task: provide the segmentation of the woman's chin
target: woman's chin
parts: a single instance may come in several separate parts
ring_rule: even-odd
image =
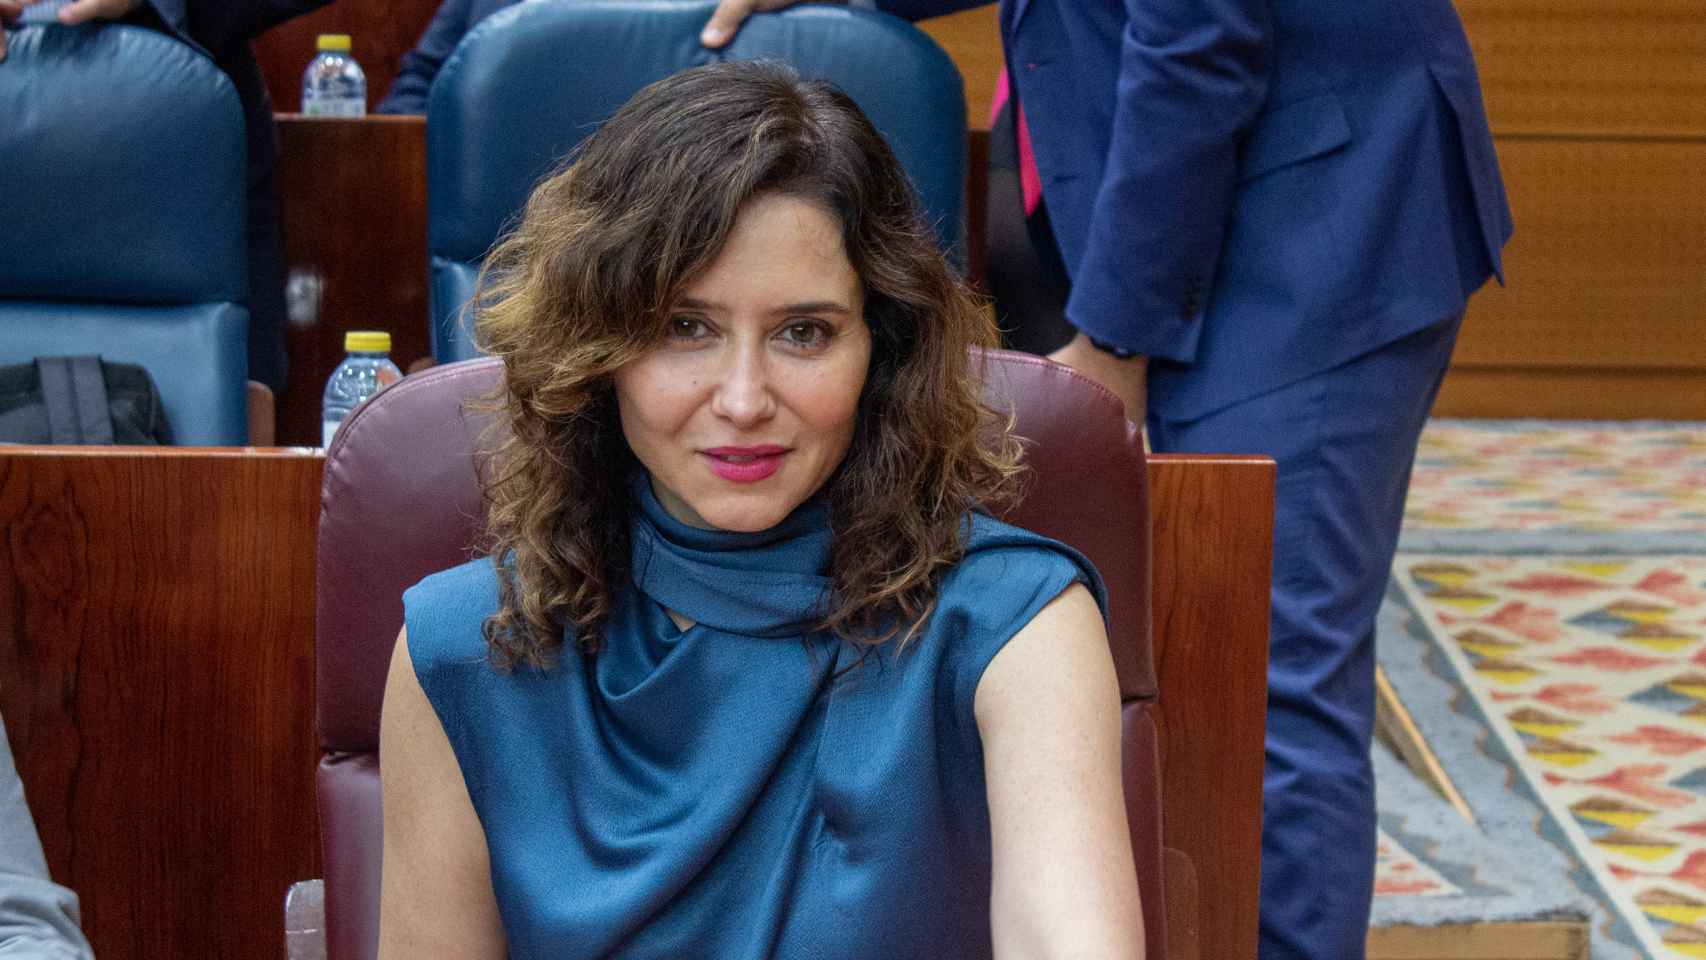
[[[777,495],[777,491],[744,490],[705,498],[696,503],[690,501],[686,504],[699,522],[695,525],[729,532],[754,533],[770,529],[783,521],[799,503],[791,497]]]
[[[775,509],[754,510],[748,509],[713,510],[699,514],[710,528],[728,532],[743,533],[755,533],[770,529],[787,517],[787,510]]]

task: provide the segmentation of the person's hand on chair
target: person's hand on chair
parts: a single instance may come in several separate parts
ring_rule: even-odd
[[[718,6],[702,31],[700,39],[705,47],[717,49],[727,45],[747,18],[753,13],[779,10],[792,5],[797,0],[719,0]]]
[[[10,24],[20,16],[22,9],[22,4],[17,0],[0,0],[0,62],[4,61],[6,53],[6,36],[4,27]]]
[[[141,0],[74,0],[58,10],[56,16],[59,23],[66,25],[77,25],[93,20],[113,20],[125,17],[139,6]],[[0,0],[0,24],[9,24],[21,16],[24,7],[34,4],[40,0]],[[0,29],[0,61],[4,61],[6,54],[6,40],[4,31]]]
[[[1066,345],[1050,354],[1049,359],[1071,367],[1105,387],[1122,401],[1127,418],[1141,427],[1145,422],[1146,414],[1148,357],[1140,356],[1122,359],[1095,347],[1084,334],[1079,333]]]
[[[60,23],[66,25],[78,25],[95,19],[106,20],[113,20],[125,17],[139,6],[141,0],[75,0],[58,9],[57,18]],[[28,4],[38,0],[26,0]]]

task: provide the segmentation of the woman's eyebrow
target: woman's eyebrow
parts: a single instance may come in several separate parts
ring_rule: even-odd
[[[813,314],[826,313],[851,314],[851,308],[844,304],[837,301],[827,300],[808,301],[785,305],[776,309],[775,313],[784,314]]]
[[[817,314],[828,313],[848,315],[853,312],[849,305],[833,300],[812,300],[785,304],[771,310],[771,314]],[[726,312],[727,308],[723,304],[691,297],[683,297],[676,302],[676,308],[699,310],[710,312]]]

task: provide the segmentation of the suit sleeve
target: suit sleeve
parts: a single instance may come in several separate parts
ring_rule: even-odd
[[[885,12],[913,21],[935,17],[987,4],[995,0],[875,0],[876,7]]]
[[[1263,106],[1271,60],[1273,21],[1270,0],[1125,0],[1128,21],[1120,39],[1118,82],[1109,150],[1067,310],[1068,319],[1091,337],[1151,356],[1187,363],[1195,359],[1203,313],[1235,202],[1240,144]]]
[[[436,13],[414,48],[403,57],[398,74],[376,112],[392,114],[425,114],[430,86],[438,71],[470,28],[471,0],[445,0]]]
[[[169,30],[201,46],[218,58],[233,45],[246,43],[280,23],[325,5],[330,0],[145,0]]]

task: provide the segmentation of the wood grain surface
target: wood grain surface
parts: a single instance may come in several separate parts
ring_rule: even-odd
[[[1697,371],[1668,371],[1645,369],[1606,369],[1577,364],[1566,367],[1547,369],[1524,365],[1505,367],[1452,365],[1433,409],[1434,416],[1610,420],[1706,420],[1706,376]]]
[[[1368,940],[1367,960],[1588,960],[1590,953],[1590,931],[1586,921],[1555,921],[1496,922],[1473,924],[1445,924],[1433,927],[1395,926],[1371,929]]]
[[[950,54],[961,74],[966,98],[968,128],[974,131],[988,131],[991,124],[991,104],[997,78],[1004,65],[996,4],[989,4],[945,16],[920,21],[916,24]]]
[[[1496,133],[1601,138],[1629,137],[1706,136],[1706,19],[1697,0],[1455,0],[1475,55],[1489,115]]]
[[[1506,287],[1490,285],[1474,298],[1454,359],[1461,366],[1521,365],[1554,368],[1579,364],[1600,368],[1706,370],[1706,141],[1586,141],[1555,139],[1500,138],[1498,147],[1517,230],[1505,251]]]
[[[100,960],[281,956],[283,896],[290,882],[319,874],[312,775],[317,756],[312,712],[314,548],[321,461],[301,453],[17,448],[0,452],[0,705],[53,876],[81,895],[84,926]]]
[[[1272,460],[1254,457],[1155,455],[1149,461],[1150,496],[1153,512],[1153,607],[1156,668],[1161,690],[1158,717],[1162,746],[1164,844],[1187,855],[1195,869],[1200,915],[1194,938],[1204,960],[1250,960],[1256,956],[1263,757],[1275,469]]]

